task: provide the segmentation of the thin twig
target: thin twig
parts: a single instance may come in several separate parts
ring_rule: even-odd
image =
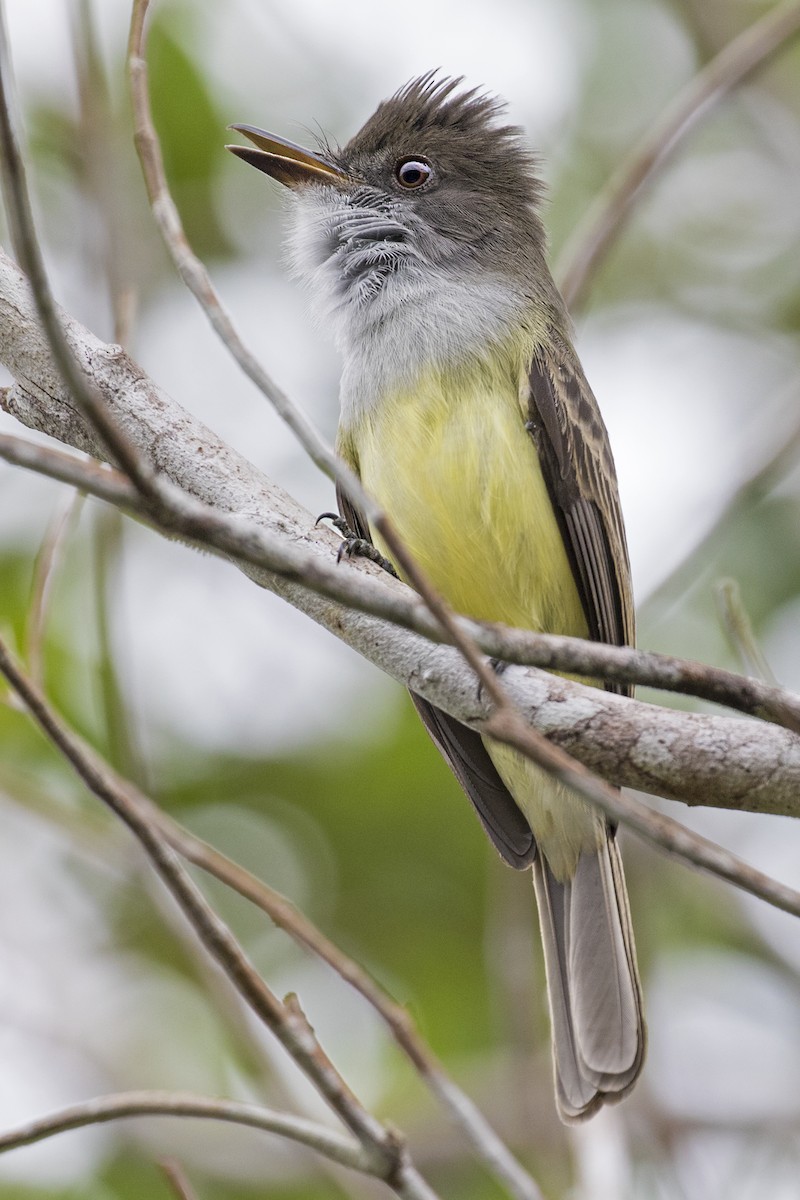
[[[50,596],[66,542],[80,513],[83,497],[79,491],[67,496],[66,500],[49,524],[35,561],[31,598],[27,613],[25,642],[27,662],[33,679],[41,685],[43,681],[43,649]]]
[[[183,826],[138,791],[137,797],[170,845],[185,859],[203,870],[261,910],[299,946],[317,956],[369,1003],[385,1024],[401,1051],[406,1055],[426,1085],[455,1125],[465,1131],[471,1146],[481,1146],[481,1158],[490,1165],[513,1200],[542,1200],[540,1191],[475,1104],[451,1078],[419,1032],[411,1013],[397,1001],[362,967],[321,932],[296,906],[264,881]],[[55,822],[74,834],[76,830],[74,815],[69,819],[61,806],[30,792],[30,779],[9,777],[6,770],[1,781],[6,793],[29,809],[42,810],[48,822]],[[94,828],[88,831],[83,828],[91,814],[87,811],[80,814],[81,847],[85,848],[87,835],[96,843],[90,848],[105,864],[110,860],[107,840],[98,837]]]
[[[646,598],[643,606],[646,612],[657,612],[660,606],[671,603],[675,595],[695,584],[713,556],[713,549],[744,515],[765,499],[800,462],[800,415],[786,432],[781,433],[769,454],[737,488],[717,520],[671,574],[659,584]],[[785,407],[788,413],[800,412],[800,390],[794,381],[787,393]]]
[[[294,904],[249,871],[175,821],[157,807],[152,816],[158,823],[164,836],[178,853],[222,882],[265,912],[276,925],[287,933],[298,943],[326,962],[373,1006],[384,1020],[398,1043],[418,1070],[424,1075],[441,1068],[430,1049],[421,1038],[408,1011],[392,999],[366,971],[325,936]]]
[[[374,1173],[387,1181],[401,1195],[431,1194],[412,1189],[427,1187],[409,1161],[405,1147],[397,1134],[384,1128],[361,1104],[325,1055],[306,1023],[295,1018],[269,989],[223,921],[215,913],[192,880],[150,816],[149,807],[139,803],[136,792],[121,782],[99,756],[81,741],[55,713],[33,682],[23,673],[0,638],[0,671],[19,695],[35,721],[92,792],[110,808],[131,830],[202,942],[254,1013],[273,1033],[347,1127],[354,1133],[374,1162]]]
[[[169,1186],[175,1194],[177,1200],[196,1200],[196,1196],[180,1163],[173,1159],[159,1161],[159,1166]]]
[[[482,658],[474,641],[463,633],[453,615],[413,562],[401,560],[400,565],[423,596],[432,612],[475,673],[496,707],[480,727],[482,733],[510,745],[616,821],[621,821],[650,840],[658,826],[657,844],[660,848],[685,859],[706,872],[716,875],[790,913],[800,916],[800,892],[779,883],[708,839],[692,833],[679,823],[646,807],[607,783],[525,721],[486,659]]]
[[[40,445],[12,435],[0,434],[0,457],[11,463],[47,476],[70,485],[86,493],[129,511],[140,510],[139,494],[122,473],[96,461],[79,458],[75,455]]]
[[[603,786],[596,780],[590,782],[599,786],[600,792],[588,783],[583,771],[576,770],[576,765],[561,750],[559,759],[553,760],[548,753],[548,745],[544,739],[528,730],[528,737],[524,738],[525,726],[513,712],[506,697],[505,690],[498,682],[467,635],[461,632],[441,600],[421,578],[413,564],[409,562],[402,548],[395,550],[382,514],[377,514],[376,527],[405,572],[420,589],[426,602],[445,631],[448,639],[455,641],[483,683],[486,692],[498,706],[502,718],[483,724],[482,729],[501,739],[506,739],[542,764],[549,762],[557,772],[567,772],[558,777],[569,778],[571,786],[575,787],[590,799],[596,795],[604,798],[598,801],[607,811],[614,810],[615,793],[611,792],[612,799],[603,793]],[[647,826],[649,813],[645,810],[637,814],[637,828]],[[713,869],[708,853],[702,852],[697,860],[709,869]],[[728,864],[726,877],[730,877],[730,864]],[[782,903],[788,902],[784,894]]]
[[[134,119],[134,138],[153,215],[178,272],[205,312],[212,326],[235,359],[295,435],[314,463],[341,486],[350,498],[364,513],[372,529],[380,534],[394,562],[405,570],[407,578],[422,596],[434,617],[440,623],[445,604],[427,580],[421,588],[422,573],[407,550],[388,515],[366,491],[357,475],[325,442],[305,414],[274,382],[240,337],[216,290],[204,265],[191,249],[167,183],[160,146],[149,103],[145,37],[146,17],[150,0],[133,0],[128,49],[129,78]],[[490,696],[494,687],[487,673],[483,681]],[[463,634],[459,640],[463,653],[469,639]],[[478,658],[473,655],[471,665],[475,668]]]
[[[562,253],[556,271],[562,294],[568,306],[574,310],[584,301],[591,280],[614,241],[619,235],[641,189],[650,182],[685,137],[719,100],[743,82],[800,31],[800,4],[794,2],[773,8],[726,46],[697,74],[652,126],[595,199]]]
[[[95,207],[99,220],[93,222],[91,249],[100,259],[107,284],[113,318],[114,342],[129,347],[136,314],[137,293],[127,276],[132,254],[129,232],[132,215],[132,205],[126,172],[121,161],[121,149],[114,125],[114,108],[97,33],[94,9],[90,0],[71,5],[72,50],[79,102],[77,140],[80,158],[82,193]]]
[[[516,748],[605,813],[612,820],[624,824],[661,850],[673,855],[709,874],[716,876],[790,914],[800,917],[800,891],[784,885],[740,859],[726,849],[694,832],[664,814],[658,813],[608,784],[523,721],[514,709],[505,708],[494,713],[484,724],[482,731]]]
[[[723,578],[715,584],[714,593],[721,622],[728,639],[744,670],[774,685],[776,681],[775,676],[758,642],[737,581],[731,578]]]
[[[295,435],[314,463],[330,478],[342,484],[349,496],[374,520],[380,510],[364,490],[357,476],[329,447],[306,415],[275,382],[243,341],[212,282],[206,267],[191,249],[177,209],[168,187],[159,140],[152,117],[149,98],[146,53],[146,18],[150,0],[133,0],[128,47],[128,66],[131,98],[134,116],[134,139],[152,212],[166,247],[180,276],[203,310],[215,331],[235,360]]]
[[[486,655],[508,662],[603,681],[635,684],[701,698],[800,732],[800,696],[772,685],[716,667],[630,647],[612,646],[561,635],[540,633],[458,618],[458,622]],[[376,577],[367,564],[353,564],[349,571],[302,550],[295,539],[283,542],[218,510],[203,536],[196,532],[194,541],[204,549],[247,562],[305,586],[348,607],[382,618],[437,643],[447,640],[425,604],[413,592],[384,577]],[[156,518],[150,514],[124,476],[110,468],[12,436],[0,434],[0,458],[65,482],[144,519],[160,532],[183,531],[173,513],[162,510]]]
[[[6,28],[4,3],[0,2],[0,153],[3,169],[0,173],[8,222],[15,251],[24,272],[28,277],[41,323],[46,331],[56,365],[73,399],[96,431],[107,451],[145,496],[158,492],[155,475],[135,447],[110,414],[99,391],[81,369],[67,342],[49,284],[33,221],[24,165],[14,128],[14,111],[10,56]]]
[[[374,1174],[374,1164],[355,1139],[304,1119],[247,1103],[177,1092],[142,1091],[108,1095],[66,1107],[54,1113],[0,1134],[0,1154],[46,1139],[60,1133],[125,1118],[158,1116],[209,1119],[236,1124],[276,1134],[309,1147],[338,1163],[366,1173]]]
[[[127,716],[125,701],[119,679],[112,641],[112,614],[120,607],[113,602],[111,582],[112,573],[118,566],[122,548],[123,526],[122,514],[114,508],[103,506],[92,514],[90,538],[91,544],[91,568],[98,650],[97,676],[100,704],[109,759],[114,768],[123,775],[145,785],[147,781],[145,765]]]
[[[617,782],[691,803],[791,814],[797,812],[796,743],[748,723],[659,709],[544,675],[516,675],[518,703],[525,704],[529,719],[545,722],[550,737],[568,740],[571,751]],[[340,607],[322,610],[307,594],[278,587],[273,577],[257,573],[254,578],[283,595],[399,679],[468,723],[482,715],[476,708],[473,689],[454,670],[447,652],[433,647],[425,651],[412,639],[404,641]],[[329,561],[305,556],[296,543],[307,534],[299,517],[294,537],[284,543],[277,566],[285,570],[287,559],[295,565],[295,579],[330,593],[356,609],[372,609],[371,595],[383,606],[374,610],[431,634],[432,619],[412,593],[393,580],[372,578],[361,570],[336,570]],[[558,647],[569,650],[576,674],[593,674],[593,655],[616,664],[642,664],[641,679],[655,663],[669,687],[672,661],[630,650],[512,631],[510,636],[533,648],[544,647],[550,665],[563,668],[566,662]],[[217,513],[208,538],[197,539],[207,548],[226,530],[226,551],[244,560],[274,551],[276,543],[264,531]],[[753,710],[767,702],[790,728],[800,709],[798,698],[747,679],[728,676],[743,697],[751,697]],[[695,664],[677,664],[675,678],[724,680],[725,674]],[[570,704],[580,704],[580,737],[572,737],[574,722]],[[283,504],[284,536],[291,532]],[[564,714],[561,725],[552,719],[555,712]],[[199,477],[207,484],[207,469]],[[418,625],[407,618],[415,613]]]

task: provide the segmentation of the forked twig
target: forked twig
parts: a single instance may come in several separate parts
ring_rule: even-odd
[[[180,862],[151,815],[150,809],[109,768],[56,714],[34,683],[24,674],[0,638],[0,670],[23,701],[31,716],[91,791],[127,825],[192,926],[199,939],[257,1017],[271,1030],[284,1047],[374,1162],[371,1172],[389,1183],[405,1200],[431,1200],[433,1194],[411,1163],[402,1140],[368,1113],[322,1050],[306,1022],[300,1020],[274,996],[224,922],[209,905]]]

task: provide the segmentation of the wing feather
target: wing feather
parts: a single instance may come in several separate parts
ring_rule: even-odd
[[[593,395],[569,344],[555,340],[550,348],[536,351],[529,372],[528,418],[526,426],[537,448],[545,481],[560,526],[592,639],[616,645],[633,644],[635,633],[629,562],[617,488],[616,473],[606,431]],[[609,685],[610,690],[631,691],[625,688]]]

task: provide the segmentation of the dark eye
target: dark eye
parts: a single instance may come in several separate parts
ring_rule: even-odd
[[[415,158],[406,158],[399,160],[395,167],[395,177],[400,185],[409,190],[419,188],[425,184],[433,174],[432,168],[425,158],[419,157]]]

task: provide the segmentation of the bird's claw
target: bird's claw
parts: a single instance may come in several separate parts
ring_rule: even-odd
[[[341,534],[343,539],[337,551],[337,562],[347,559],[361,557],[374,563],[398,579],[397,573],[392,563],[380,553],[378,549],[369,541],[359,536],[350,528],[345,519],[336,513],[326,512],[317,517],[316,525],[327,518]]]

